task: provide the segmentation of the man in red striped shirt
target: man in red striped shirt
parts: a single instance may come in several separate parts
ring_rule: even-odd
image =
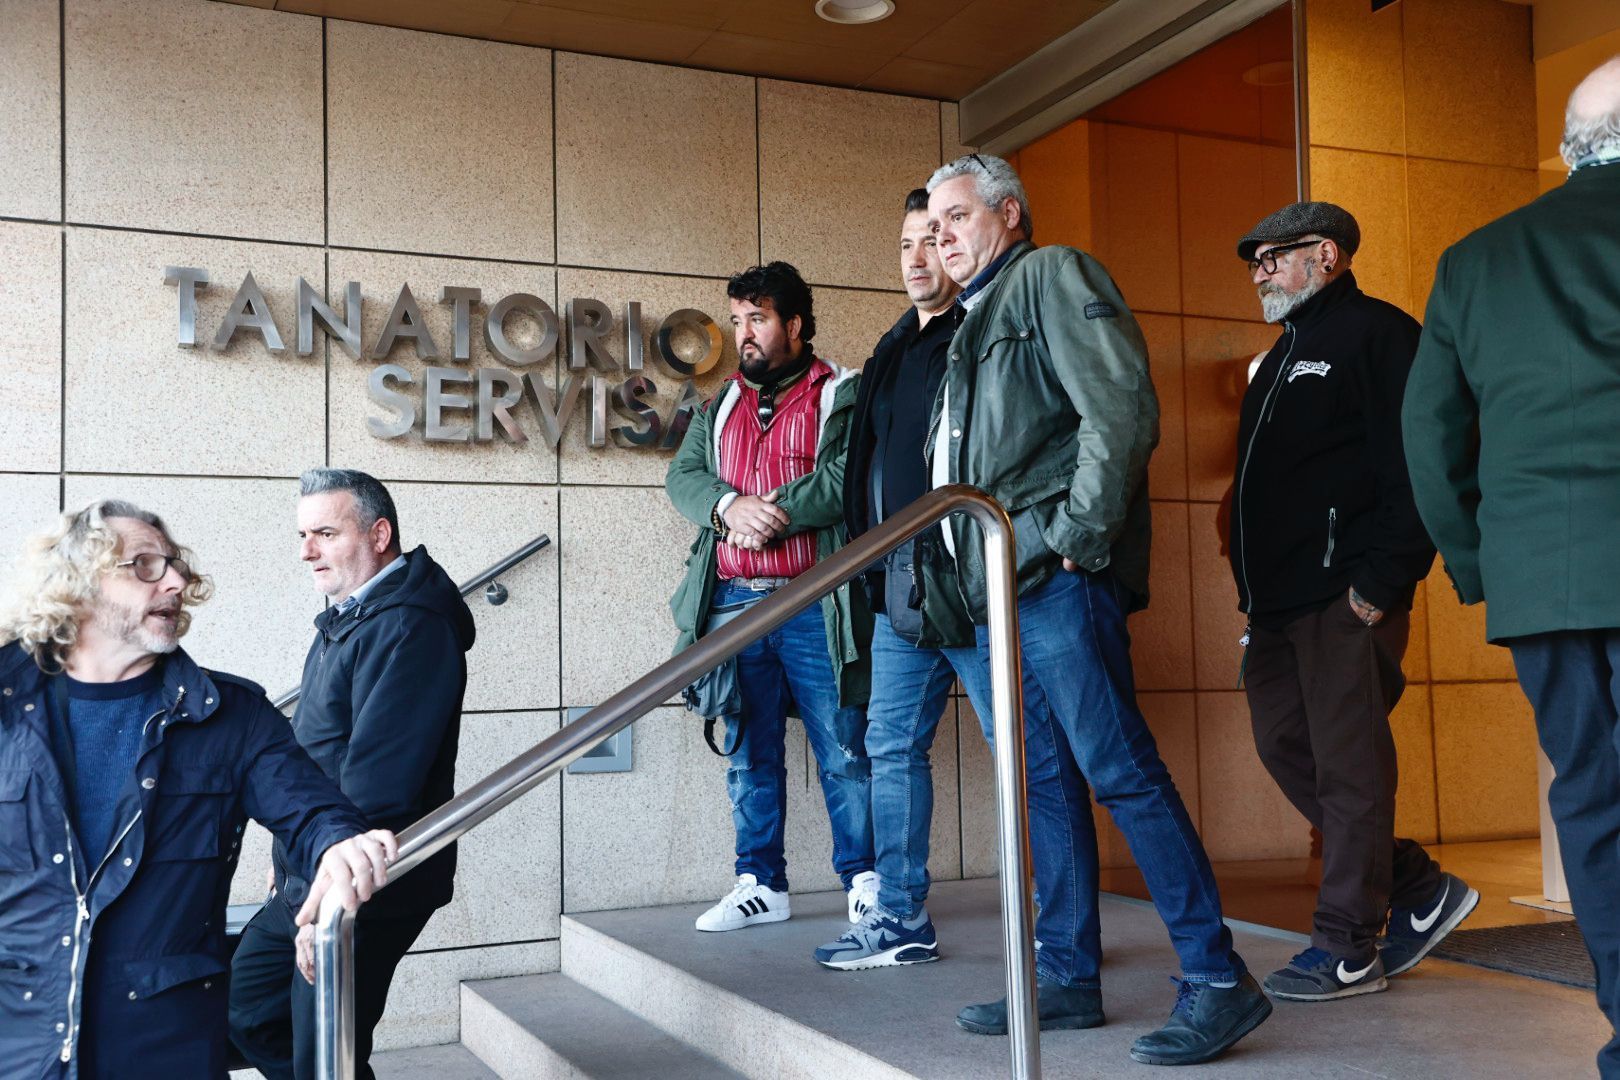
[[[701,528],[684,582],[670,603],[685,648],[712,624],[768,596],[841,546],[844,461],[858,374],[818,358],[811,344],[816,329],[810,289],[790,264],[775,262],[734,275],[727,286],[740,369],[693,419],[665,483],[675,508]],[[696,921],[697,930],[722,931],[788,919],[790,912],[784,843],[786,788],[784,733],[788,713],[801,716],[818,769],[832,830],[834,867],[848,895],[849,918],[854,923],[876,899],[870,796],[870,765],[864,748],[871,617],[858,590],[847,584],[737,656],[740,705],[734,749],[728,757],[727,783],[736,833],[736,886]]]

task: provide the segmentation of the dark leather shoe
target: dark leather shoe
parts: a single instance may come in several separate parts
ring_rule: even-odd
[[[1170,1018],[1162,1028],[1136,1040],[1130,1052],[1131,1058],[1142,1063],[1164,1065],[1182,1065],[1202,1063],[1217,1057],[1262,1023],[1272,1012],[1272,1005],[1252,976],[1246,973],[1234,987],[1222,988],[1179,980],[1177,1000]]]
[[[1100,989],[1073,988],[1043,979],[1037,979],[1037,992],[1039,1027],[1042,1031],[1090,1028],[1105,1023]],[[958,1026],[969,1032],[987,1035],[1006,1035],[1008,1031],[1007,998],[1003,997],[996,1002],[966,1006],[957,1015]]]

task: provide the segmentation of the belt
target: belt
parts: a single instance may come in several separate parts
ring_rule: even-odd
[[[761,592],[770,592],[785,586],[795,579],[788,577],[736,577],[730,579],[726,579],[726,583],[752,591]]]

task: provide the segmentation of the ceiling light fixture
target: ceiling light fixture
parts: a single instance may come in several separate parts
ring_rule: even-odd
[[[895,6],[893,0],[816,0],[815,9],[817,15],[830,22],[845,25],[859,25],[880,21],[892,13]]]

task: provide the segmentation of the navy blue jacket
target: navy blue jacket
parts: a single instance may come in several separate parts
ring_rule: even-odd
[[[119,799],[115,840],[99,866],[86,866],[73,836],[64,785],[49,743],[45,704],[49,679],[15,643],[0,646],[0,1079],[13,1080],[224,1076],[227,1030],[225,914],[244,824],[250,817],[268,828],[307,875],[328,846],[368,828],[362,816],[299,747],[288,724],[254,683],[202,669],[180,650],[163,659],[163,708],[146,721],[135,770]]]
[[[293,728],[299,742],[376,827],[398,832],[452,798],[462,702],[467,679],[465,653],[476,639],[474,621],[456,586],[422,546],[406,554],[406,565],[377,583],[358,605],[340,616],[330,607],[315,619],[317,633],[307,656]],[[452,900],[456,853],[453,844],[377,895],[367,906],[372,916],[437,909]],[[278,842],[274,854],[279,897],[294,909],[302,905],[308,886]]]

